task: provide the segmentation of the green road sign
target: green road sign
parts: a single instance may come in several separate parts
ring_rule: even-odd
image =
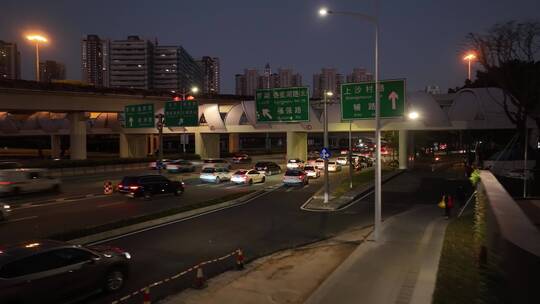
[[[172,102],[165,102],[165,125],[169,127],[177,127],[194,126],[198,126],[199,122],[198,107],[198,101],[192,100],[182,100],[184,101]]]
[[[257,122],[298,122],[309,121],[309,96],[307,87],[295,87],[291,88],[260,89],[256,91],[256,104]]]
[[[151,128],[155,127],[154,104],[141,104],[139,105],[131,105],[125,106],[125,128]]]
[[[371,119],[375,117],[375,82],[366,82],[364,83],[350,83],[341,85],[341,98],[342,120]],[[380,112],[382,118],[390,118],[403,116],[406,101],[405,88],[405,80],[386,80],[379,82],[380,100]]]

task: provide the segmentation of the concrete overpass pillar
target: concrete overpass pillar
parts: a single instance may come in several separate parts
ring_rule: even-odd
[[[59,158],[61,153],[61,136],[59,135],[51,135],[50,140],[51,138],[51,158]]]
[[[295,132],[289,131],[286,133],[287,151],[287,159],[298,158],[305,161],[307,158],[307,132]]]
[[[241,148],[240,145],[240,140],[239,133],[229,133],[229,137],[228,146],[229,153],[234,153],[239,152]]]
[[[409,131],[405,130],[399,130],[399,169],[407,169],[408,157],[407,151],[408,141],[407,136]]]
[[[86,142],[87,144],[86,131],[86,118],[84,112],[73,112],[68,114],[68,118],[70,122],[70,159],[87,159],[87,149]]]
[[[195,153],[199,155],[202,158],[220,158],[220,138],[219,134],[211,133],[205,133],[195,132]]]
[[[147,139],[146,135],[130,134],[128,135],[121,132],[119,136],[120,144],[120,149],[119,153],[121,158],[142,158],[147,156]]]

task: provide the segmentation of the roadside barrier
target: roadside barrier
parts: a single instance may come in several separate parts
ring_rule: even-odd
[[[236,258],[238,268],[238,259],[241,255],[242,265],[243,268],[243,263],[244,257],[241,249],[237,249],[237,250],[220,257],[202,262],[181,272],[169,277],[159,281],[154,282],[129,294],[111,302],[111,304],[118,304],[129,300],[140,294],[143,296],[143,304],[150,304],[150,294],[151,288],[156,287],[168,282],[175,280],[188,274],[194,271],[196,273],[194,282],[193,287],[199,289],[206,287],[206,279],[203,270],[202,266],[209,265],[215,263],[220,262],[232,257]]]
[[[111,181],[105,181],[104,186],[104,192],[102,192],[106,195],[110,195],[113,194],[113,185]]]

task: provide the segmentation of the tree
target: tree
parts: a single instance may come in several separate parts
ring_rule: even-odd
[[[523,22],[509,21],[509,22],[496,24],[484,33],[468,33],[467,38],[467,44],[477,52],[478,61],[484,69],[477,72],[477,79],[470,86],[475,87],[495,86],[503,90],[503,108],[508,118],[516,127],[520,135],[522,144],[526,128],[527,118],[533,119],[540,130],[540,63],[538,59],[540,51],[540,21]]]

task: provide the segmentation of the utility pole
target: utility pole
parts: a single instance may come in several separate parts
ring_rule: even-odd
[[[160,114],[155,115],[158,120],[158,121],[156,126],[158,130],[159,150],[157,164],[158,169],[158,173],[161,174],[162,165],[163,159],[163,132],[164,118],[164,114]]]

